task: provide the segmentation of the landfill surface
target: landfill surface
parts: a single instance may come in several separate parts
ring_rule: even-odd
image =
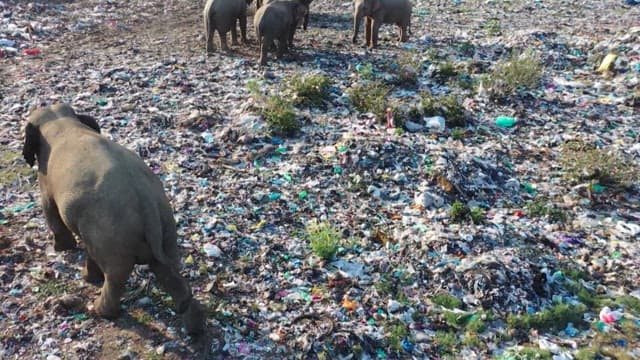
[[[356,45],[352,43],[352,2],[331,0],[312,2],[309,29],[295,32],[294,52],[261,68],[250,6],[247,44],[233,45],[230,53],[205,54],[201,1],[97,0],[31,2],[0,0],[0,359],[187,359],[204,357],[222,359],[640,359],[640,125],[640,7],[636,1],[414,1],[410,40],[400,44],[395,26],[382,25],[378,49],[366,50],[362,28]],[[23,127],[31,109],[58,102],[71,103],[77,112],[96,117],[105,136],[136,152],[162,180],[176,215],[183,272],[207,310],[210,333],[207,342],[185,336],[170,297],[159,288],[147,266],[137,266],[128,283],[120,317],[112,321],[94,317],[87,307],[101,290],[80,279],[84,251],[56,252],[41,209],[36,167],[30,168],[22,158]],[[294,107],[300,130],[287,136],[273,131],[261,110],[265,96],[292,97],[287,87],[292,78],[320,73],[330,80],[329,92],[319,105]],[[497,94],[485,80],[503,63],[526,52],[538,56],[541,76],[532,84]],[[389,109],[381,116],[356,109],[349,94],[358,83],[369,87],[373,80],[388,85]],[[460,109],[435,116],[420,112],[423,93],[440,99],[452,94]],[[320,227],[332,242],[327,254],[310,244]]]

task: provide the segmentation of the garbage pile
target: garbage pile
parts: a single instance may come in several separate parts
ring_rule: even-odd
[[[527,2],[414,2],[410,41],[397,44],[397,28],[383,25],[378,50],[351,43],[351,2],[312,2],[309,29],[296,32],[295,53],[260,69],[254,31],[249,27],[250,44],[232,47],[233,53],[205,56],[201,3],[186,0],[154,1],[85,0],[74,2],[29,2],[4,0],[0,2],[0,148],[0,358],[196,358],[198,350],[177,323],[170,302],[145,265],[137,267],[129,281],[121,318],[111,321],[92,317],[84,303],[100,291],[80,279],[83,252],[56,253],[40,207],[36,173],[22,160],[22,132],[28,111],[43,104],[66,102],[98,119],[103,135],[135,151],[162,180],[175,212],[184,269],[197,297],[206,306],[213,337],[211,358],[372,359],[446,358],[557,359],[640,357],[640,208],[640,135],[638,131],[640,103],[640,8],[629,2],[607,1],[582,6],[561,1]],[[314,102],[295,80],[312,78],[329,82],[320,100]],[[296,130],[282,134],[283,124]]]

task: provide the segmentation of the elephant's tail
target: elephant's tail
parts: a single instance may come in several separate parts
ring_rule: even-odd
[[[151,250],[153,256],[155,260],[165,265],[171,264],[174,262],[171,258],[175,258],[177,254],[177,250],[176,237],[177,237],[175,225],[169,229],[166,219],[161,215],[161,209],[154,207],[149,207],[150,213],[144,214],[146,215],[144,232],[145,230],[145,239]],[[173,242],[171,238],[173,235]]]

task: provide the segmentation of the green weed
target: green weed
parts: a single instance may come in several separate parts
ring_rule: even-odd
[[[450,353],[454,350],[457,343],[456,335],[452,332],[439,331],[435,333],[434,341],[443,352]]]
[[[499,20],[495,18],[489,20],[484,23],[483,28],[487,34],[487,35],[492,36],[497,36],[501,34],[501,25]]]
[[[484,78],[482,82],[492,97],[496,98],[500,98],[516,94],[520,90],[530,89],[538,85],[542,74],[542,66],[540,60],[530,49],[520,54],[516,53],[508,60],[498,63],[490,74]]]
[[[603,185],[613,186],[617,185],[626,187],[638,182],[640,178],[640,170],[624,154],[597,148],[586,144],[580,140],[566,143],[562,149],[560,162],[566,179],[573,182],[588,181],[596,182]]]
[[[510,329],[519,329],[524,330],[533,328],[541,331],[556,330],[564,329],[569,322],[573,323],[577,327],[584,323],[583,316],[587,309],[585,305],[556,304],[535,314],[511,315],[507,318],[507,324]]]
[[[322,74],[313,74],[304,77],[298,76],[293,77],[289,83],[289,87],[293,94],[293,101],[295,105],[320,106],[329,98],[330,92],[331,82],[329,78]]]
[[[409,332],[405,324],[399,323],[394,323],[389,325],[386,329],[387,340],[392,349],[399,353],[402,349],[402,340],[408,336]]]
[[[387,96],[390,91],[388,87],[380,82],[375,81],[373,82],[354,84],[348,91],[348,95],[355,108],[360,112],[364,113],[369,112],[374,114],[378,120],[384,119],[388,105],[387,104]]]
[[[307,235],[312,249],[316,255],[323,259],[328,260],[332,259],[335,255],[339,247],[342,234],[338,229],[326,223],[319,223],[313,222],[307,226]]]
[[[431,300],[433,303],[444,307],[449,309],[453,309],[458,308],[462,305],[462,301],[456,297],[446,293],[439,293],[434,296]]]

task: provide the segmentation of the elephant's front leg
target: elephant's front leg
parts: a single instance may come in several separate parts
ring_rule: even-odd
[[[176,312],[181,315],[186,329],[189,334],[195,334],[203,332],[205,324],[205,319],[203,310],[199,303],[193,298],[190,287],[185,279],[180,274],[177,268],[155,261],[150,264],[151,269],[155,274],[160,284],[170,295],[176,305]]]
[[[218,32],[220,39],[221,45],[221,49],[224,51],[228,51],[229,49],[227,43],[226,32],[224,32],[218,31]],[[234,26],[232,29],[232,37],[235,30],[235,24],[234,22]]]
[[[400,25],[400,41],[402,42],[406,42],[408,41],[408,37],[407,30],[408,26],[406,25]]]
[[[272,45],[272,41],[274,41],[269,37],[265,36],[261,41],[260,48],[261,53],[259,62],[260,62],[261,67],[262,66],[266,65],[267,51],[268,48]]]
[[[288,34],[284,34],[278,38],[278,46],[276,55],[278,59],[282,59],[283,56],[286,51],[287,53],[287,48],[288,48],[287,44],[288,40]]]
[[[97,264],[91,257],[87,252],[86,257],[85,266],[81,273],[84,280],[92,284],[101,284],[104,280],[104,275],[102,271]]]
[[[309,19],[309,13],[307,13],[304,18],[303,25],[303,30],[305,30],[306,32],[307,28]]]
[[[109,263],[104,266],[104,274],[105,280],[101,290],[101,293],[94,303],[94,311],[100,316],[106,318],[114,318],[118,316],[120,311],[120,299],[124,292],[126,282],[134,266],[134,259],[122,258],[111,259]]]
[[[240,25],[240,29],[241,37],[243,44],[248,44],[248,41],[246,33],[247,27],[247,18],[246,14],[245,14],[241,16],[239,20]]]
[[[354,25],[353,32],[352,43],[357,43],[357,38],[359,30],[360,24],[361,24],[362,16],[356,14],[355,16],[354,14]]]
[[[237,20],[233,20],[231,30],[231,43],[233,46],[237,46],[238,45],[237,32],[237,24],[238,20],[236,19]]]
[[[370,46],[372,49],[377,47],[378,41],[378,37],[379,29],[382,23],[382,19],[381,18],[379,19],[375,19],[373,20],[371,36],[371,46]]]
[[[46,197],[44,191],[42,203],[46,221],[54,236],[54,250],[57,251],[71,250],[76,248],[76,241],[71,231],[67,227],[62,220],[55,202],[51,199]]]
[[[368,17],[367,17],[365,21],[365,31],[366,45],[367,47],[371,47],[371,34],[372,30],[373,22],[372,18]]]

